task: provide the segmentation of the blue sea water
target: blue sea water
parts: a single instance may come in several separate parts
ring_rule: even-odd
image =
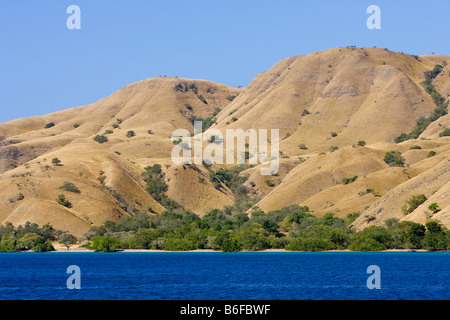
[[[0,253],[0,300],[45,300],[50,299],[79,300],[85,299],[94,300],[358,300],[435,300],[450,299],[450,253],[400,253],[396,252],[368,253],[340,252],[312,253],[168,253],[142,253],[120,252],[116,253]],[[69,276],[66,268],[71,265],[78,265],[81,271],[81,289],[68,290],[66,283]],[[381,289],[367,289],[368,274],[366,269],[371,265],[377,265],[380,269]]]

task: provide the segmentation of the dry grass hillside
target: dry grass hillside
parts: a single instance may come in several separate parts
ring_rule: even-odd
[[[436,108],[432,96],[423,88],[424,74],[440,64],[443,68],[432,81],[435,90],[448,101],[450,94],[450,57],[433,55],[420,57],[374,48],[334,48],[326,51],[284,59],[267,71],[258,75],[245,89],[237,89],[208,81],[160,77],[133,83],[94,104],[0,124],[0,224],[8,222],[18,225],[28,221],[40,224],[51,223],[55,228],[69,231],[79,236],[95,225],[139,212],[158,214],[167,209],[146,191],[146,182],[142,175],[145,167],[160,164],[164,181],[168,185],[167,196],[187,209],[200,215],[232,205],[236,200],[232,190],[223,185],[216,186],[210,178],[210,170],[215,171],[230,165],[214,165],[210,168],[200,165],[173,164],[171,154],[174,144],[170,138],[175,129],[184,128],[193,133],[192,120],[200,120],[225,133],[225,129],[280,129],[279,171],[272,176],[261,176],[259,165],[249,167],[240,174],[248,177],[244,185],[258,207],[264,211],[276,210],[292,204],[306,205],[318,216],[331,212],[340,217],[356,212],[362,213],[352,225],[358,230],[373,224],[383,224],[386,219],[393,218],[422,222],[435,218],[450,228],[450,137],[441,135],[445,128],[450,128],[450,114],[435,120],[416,138],[395,144],[394,138],[411,131],[420,117],[428,118]],[[401,209],[409,197],[423,193],[428,200],[406,215]],[[400,151],[405,165],[398,167],[391,166],[384,161],[385,153],[392,151]],[[78,187],[78,193],[60,189],[66,181]],[[63,206],[55,199],[62,193],[72,206]],[[438,203],[439,210],[432,212],[427,207],[432,203]],[[93,140],[96,135],[108,138],[103,144]],[[61,163],[51,163],[56,157]]]

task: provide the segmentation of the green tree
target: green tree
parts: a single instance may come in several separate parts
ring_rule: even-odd
[[[16,250],[17,239],[13,236],[15,235],[7,234],[5,235],[3,235],[0,241],[0,252],[15,252]]]
[[[120,248],[120,241],[118,238],[110,236],[97,236],[91,239],[92,243],[90,247],[92,249],[96,251],[105,252],[110,252],[115,251]]]
[[[34,243],[34,245],[32,249],[32,251],[37,252],[44,252],[53,251],[55,250],[52,244],[42,237],[38,237]]]
[[[236,239],[241,243],[242,249],[251,251],[255,251],[262,250],[270,248],[270,244],[267,236],[270,234],[259,224],[255,222],[252,226],[241,231],[236,234]]]
[[[426,230],[423,243],[424,247],[428,249],[433,251],[440,250],[445,250],[448,246],[446,233],[439,223],[435,221],[430,221],[425,224]]]
[[[77,238],[73,235],[72,234],[64,233],[65,234],[61,234],[59,238],[60,239],[59,243],[63,245],[69,250],[71,246],[77,243],[78,242]]]
[[[24,251],[31,250],[35,244],[36,241],[39,236],[38,234],[34,233],[27,233],[17,240],[17,250],[22,251]]]
[[[302,238],[298,237],[300,238],[295,238],[290,241],[288,246],[286,248],[287,250],[294,251],[322,251],[331,249],[330,243],[325,240],[318,237],[304,238]]]
[[[354,251],[381,251],[386,249],[385,245],[371,238],[362,238],[358,237],[349,245],[348,249]]]
[[[221,251],[226,252],[237,252],[241,251],[241,245],[239,241],[235,239],[226,239],[220,248]]]
[[[407,232],[407,241],[410,242],[408,246],[412,248],[417,249],[422,247],[422,243],[425,236],[425,226],[417,223],[412,223],[408,231]]]

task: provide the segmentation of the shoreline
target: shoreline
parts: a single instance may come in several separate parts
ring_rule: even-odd
[[[381,251],[352,251],[347,249],[343,250],[336,250],[314,251],[292,251],[284,249],[265,249],[267,250],[251,251],[246,251],[232,252],[235,253],[348,253],[375,253],[379,252],[384,253],[392,253],[399,252],[397,253],[409,252],[413,253],[424,252],[449,252],[447,251],[431,251],[424,249],[419,249],[415,250],[411,249],[389,249]],[[116,251],[111,251],[111,253],[227,253],[219,250],[209,249],[200,249],[185,251],[172,251],[149,249],[121,249]],[[55,251],[51,251],[49,252],[64,253],[106,253],[83,248],[78,248],[68,249],[61,247],[55,247]]]

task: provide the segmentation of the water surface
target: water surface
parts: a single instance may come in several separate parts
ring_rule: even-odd
[[[15,299],[52,299],[139,300],[317,300],[377,299],[388,300],[407,299],[434,300],[449,299],[450,278],[448,274],[450,269],[450,253],[418,253],[404,252],[361,253],[349,252],[303,253],[286,252],[280,253],[152,253],[146,252],[140,253],[121,252],[117,253],[0,253],[0,300]],[[81,271],[81,290],[68,290],[66,283],[69,276],[66,272],[69,265],[78,265]],[[366,272],[369,265],[378,265],[381,271],[381,290],[369,290],[366,283],[369,276]]]

